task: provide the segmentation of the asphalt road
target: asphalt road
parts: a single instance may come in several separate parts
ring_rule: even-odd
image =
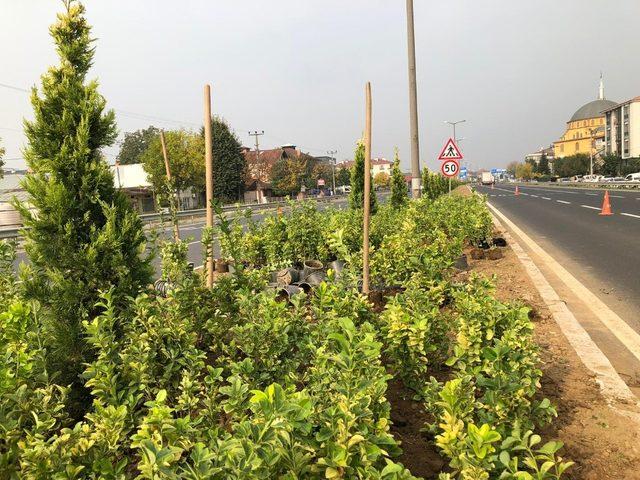
[[[488,201],[498,209],[550,254],[613,310],[628,322],[636,331],[640,331],[640,256],[638,248],[640,237],[640,191],[615,191],[609,193],[613,216],[599,216],[605,191],[540,185],[520,186],[520,195],[515,196],[515,185],[498,184],[493,188],[479,185],[476,190],[488,196]]]

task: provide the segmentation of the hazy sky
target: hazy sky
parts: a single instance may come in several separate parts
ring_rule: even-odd
[[[153,124],[165,128],[195,128],[202,123],[202,87],[207,81],[213,85],[213,111],[227,119],[245,145],[253,144],[247,130],[265,130],[260,147],[271,147],[290,142],[317,156],[337,148],[339,159],[349,158],[364,126],[364,84],[371,80],[373,93],[373,156],[393,157],[393,148],[398,145],[404,167],[409,165],[409,140],[405,1],[399,0],[85,0],[87,14],[98,42],[92,77],[99,78],[101,92],[116,111],[121,133]],[[443,121],[466,119],[457,131],[466,159],[472,167],[499,167],[559,138],[570,115],[581,105],[596,98],[600,71],[604,71],[607,97],[618,102],[640,94],[640,61],[638,55],[639,0],[415,0],[415,13],[421,160],[431,168],[439,166],[435,158],[451,130]],[[62,3],[52,0],[0,0],[0,84],[27,88],[39,81],[40,74],[57,61],[48,29]],[[0,87],[0,136],[7,151],[8,166],[22,166],[21,158],[21,118],[32,115],[27,93]],[[118,146],[106,151],[112,162]],[[129,112],[168,120],[147,119]]]

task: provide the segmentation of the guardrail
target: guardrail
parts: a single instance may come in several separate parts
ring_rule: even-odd
[[[520,185],[541,185],[555,187],[573,187],[582,188],[605,189],[640,189],[640,182],[539,182],[535,183],[529,182],[516,182]]]
[[[259,204],[239,204],[226,205],[222,207],[222,211],[231,211],[251,209],[253,211],[260,211],[287,205],[287,201],[278,201],[276,202],[270,202]],[[8,228],[0,228],[0,240],[5,239],[19,239],[21,236],[22,226],[12,227]],[[176,212],[179,219],[192,219],[205,217],[206,213],[206,209],[195,209],[193,210],[185,210]],[[152,213],[148,214],[141,214],[140,217],[144,224],[150,224],[160,221],[163,217],[165,220],[169,219],[169,214]],[[310,200],[314,200],[320,203],[327,203],[341,198],[345,198],[349,194],[340,194],[321,198],[310,198]]]

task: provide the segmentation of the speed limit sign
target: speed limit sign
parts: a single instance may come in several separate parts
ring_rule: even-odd
[[[441,167],[441,171],[444,176],[448,177],[452,177],[456,176],[459,172],[459,163],[455,160],[447,160],[442,163]]]

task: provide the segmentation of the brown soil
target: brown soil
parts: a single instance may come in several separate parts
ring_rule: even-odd
[[[434,419],[426,413],[421,403],[413,400],[413,393],[403,385],[399,379],[394,379],[389,382],[387,397],[392,406],[391,419],[393,424],[391,430],[396,440],[400,441],[403,453],[397,460],[410,470],[413,475],[429,479],[436,478],[445,466],[446,462],[439,454],[436,447],[426,434],[421,431],[427,423],[432,423]]]
[[[545,440],[559,439],[566,444],[561,454],[564,458],[575,462],[563,478],[575,480],[640,479],[640,432],[637,425],[609,406],[601,395],[594,376],[583,364],[560,330],[518,259],[510,248],[503,248],[504,257],[496,260],[470,260],[471,271],[496,276],[497,287],[496,296],[503,300],[524,302],[532,308],[532,317],[536,328],[535,333],[543,364],[542,395],[550,399],[557,408],[558,416],[552,424],[539,432]]]

